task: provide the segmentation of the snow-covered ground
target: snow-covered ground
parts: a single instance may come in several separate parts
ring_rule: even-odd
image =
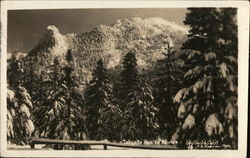
[[[40,144],[35,146],[35,148],[33,149],[31,149],[31,146],[30,145],[26,145],[22,146],[14,144],[8,144],[7,147],[8,151],[9,150],[53,150],[49,148],[44,148],[43,149],[44,145],[40,145]]]
[[[7,149],[9,150],[52,150],[54,149],[45,146],[45,144],[36,144],[34,149],[31,149],[31,146],[29,145],[19,146],[21,145],[11,144],[10,143],[7,145]],[[157,139],[159,140],[149,141],[145,140],[144,143],[144,145],[154,145],[159,146],[157,145],[164,146],[169,146],[170,148],[175,147],[179,143],[176,141],[170,141],[163,139]],[[107,146],[107,150],[146,150],[144,149],[138,149],[123,147]],[[126,145],[142,145],[142,141],[128,141],[122,140],[124,141],[116,142]],[[102,145],[91,145],[91,149],[89,150],[104,150],[104,146]],[[107,142],[109,141],[107,140],[102,140]],[[112,143],[111,141],[110,143]]]
[[[14,144],[8,144],[7,147],[8,151],[9,150],[54,150],[50,148],[42,148],[46,145],[37,144],[34,149],[31,148],[30,145],[18,146]],[[144,149],[139,149],[127,148],[113,147],[109,146],[108,145],[107,150],[142,150]],[[91,145],[91,150],[104,150],[103,145],[93,145],[92,147]]]

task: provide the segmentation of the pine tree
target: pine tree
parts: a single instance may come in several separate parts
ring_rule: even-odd
[[[33,114],[34,112],[34,122],[36,127],[35,136],[37,137],[41,137],[54,139],[57,138],[53,132],[55,132],[55,131],[52,127],[57,125],[58,121],[54,120],[58,117],[59,117],[59,113],[58,104],[61,105],[64,100],[58,98],[60,98],[62,93],[58,93],[61,87],[62,81],[63,72],[61,70],[59,61],[58,61],[56,57],[53,62],[50,66],[52,70],[48,72],[49,76],[51,76],[49,80],[44,80],[46,81],[41,82],[40,87],[37,92],[34,98],[34,103],[36,104]]]
[[[7,72],[8,78],[8,84],[12,87],[16,87],[20,84],[23,83],[24,78],[23,74],[24,70],[23,70],[21,61],[14,58],[10,64],[9,64]]]
[[[113,92],[111,84],[108,77],[107,71],[103,64],[102,60],[97,61],[97,66],[93,73],[93,77],[86,88],[85,95],[87,110],[87,121],[90,137],[92,139],[110,139],[108,140],[116,139],[120,139],[119,133],[117,130],[120,128],[119,121],[121,121],[121,110],[114,104],[113,99]],[[114,133],[114,131],[117,131],[117,133]]]
[[[83,97],[78,90],[78,86],[75,81],[74,72],[74,62],[73,55],[69,49],[66,56],[67,65],[63,68],[61,73],[60,65],[59,61],[55,58],[53,65],[53,71],[51,72],[52,76],[52,80],[43,82],[44,88],[40,94],[41,95],[40,106],[37,106],[34,112],[36,117],[35,119],[35,123],[37,127],[35,134],[38,137],[50,138],[55,139],[64,139],[83,140],[88,138],[88,133],[85,122],[84,109],[85,109],[84,104]]]
[[[37,98],[35,97],[40,95],[38,91],[40,89],[40,85],[42,81],[40,77],[34,72],[36,72],[35,68],[33,64],[30,64],[29,67],[28,71],[30,71],[24,75],[27,75],[24,78],[24,86],[26,87],[32,98]]]
[[[123,128],[124,138],[128,140],[140,140],[151,139],[155,137],[155,132],[159,125],[156,118],[156,113],[158,109],[153,105],[153,101],[152,90],[150,86],[149,87],[149,82],[146,76],[139,77],[137,70],[137,61],[135,55],[130,52],[125,56],[123,63],[123,70],[121,74],[124,87],[121,91],[123,91],[124,96],[123,97],[123,105],[125,106],[124,111],[124,126]]]
[[[9,141],[18,145],[22,145],[29,144],[30,139],[32,136],[34,129],[34,125],[31,119],[31,110],[33,107],[30,96],[26,89],[20,85],[14,90],[8,89],[7,102],[7,135],[8,141]]]
[[[178,59],[178,56],[176,56],[176,52],[169,48],[166,53],[162,53],[165,55],[165,58],[160,60],[157,62],[156,73],[156,77],[154,81],[154,105],[156,105],[159,109],[159,111],[157,115],[159,121],[160,127],[159,131],[161,136],[164,138],[170,139],[178,125],[178,119],[176,118],[178,107],[173,101],[172,99],[175,95],[177,91],[181,88],[182,83],[181,79],[182,75],[182,71],[180,69],[183,63],[182,61]]]
[[[122,133],[121,129],[122,129],[123,114],[121,110],[118,106],[118,105],[114,103],[111,103],[104,107],[100,110],[100,117],[99,119],[100,127],[98,128],[98,132],[97,137],[101,139],[106,139],[110,141],[118,141],[122,140]],[[111,98],[112,100],[114,99],[112,98]]]
[[[124,112],[124,122],[125,122],[123,131],[124,133],[124,138],[128,140],[142,140],[142,142],[147,139],[147,140],[151,140],[155,138],[156,138],[156,131],[158,130],[159,126],[156,114],[158,110],[153,104],[152,88],[149,85],[149,83],[145,75],[138,80],[138,82],[134,86],[130,92],[127,99],[127,103]]]
[[[195,50],[203,52],[209,51],[209,49],[214,48],[216,44],[217,46],[216,40],[219,30],[221,23],[219,19],[219,14],[216,8],[208,8],[194,9],[190,8],[192,9],[188,9],[189,11],[186,16],[186,19],[184,20],[184,24],[190,26],[190,31],[189,29],[190,34],[188,35],[189,39],[183,44],[183,48]]]
[[[17,131],[14,133],[18,133],[16,138],[21,140],[26,144],[28,144],[34,130],[34,126],[32,121],[31,118],[31,109],[33,109],[33,105],[31,101],[31,98],[29,94],[25,88],[20,85],[17,88],[15,95],[17,99],[17,101],[19,105],[18,109],[16,111],[16,116],[14,120],[15,124],[17,124],[15,131]]]
[[[190,39],[184,45],[184,49],[194,49],[188,51],[183,55],[183,59],[186,59],[184,68],[186,72],[184,76],[184,87],[178,92],[174,98],[174,101],[179,103],[178,116],[181,120],[180,125],[173,137],[173,139],[177,139],[185,143],[185,140],[189,139],[193,140],[210,139],[218,140],[220,145],[225,144],[229,144],[233,148],[237,148],[237,39],[237,28],[234,19],[236,15],[236,10],[231,8],[227,9],[205,9],[190,9],[184,22],[191,26],[190,35],[189,34]]]
[[[123,69],[121,73],[121,89],[119,93],[120,104],[122,104],[120,106],[122,110],[125,108],[126,104],[126,99],[128,95],[137,82],[138,78],[137,62],[135,54],[132,52],[128,52],[125,56],[123,62]]]
[[[13,141],[15,136],[14,131],[14,119],[16,115],[14,114],[16,114],[15,110],[17,106],[18,107],[16,100],[14,91],[12,90],[8,87],[7,88],[7,141],[13,142],[11,141]]]
[[[24,71],[21,62],[18,60],[13,60],[8,70],[8,77],[10,77],[9,82],[10,86],[8,87],[7,104],[7,136],[8,140],[16,144],[21,145],[29,144],[29,142],[34,130],[34,126],[32,121],[31,118],[31,111],[33,107],[33,104],[32,104],[30,95],[26,89],[23,85],[24,80],[24,76],[22,74]]]

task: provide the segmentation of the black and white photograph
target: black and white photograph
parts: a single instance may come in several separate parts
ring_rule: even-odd
[[[143,6],[146,1],[128,2],[128,7],[116,7],[118,1],[108,2],[84,3],[80,6],[73,3],[71,9],[65,1],[65,7],[44,7],[48,2],[40,6],[32,2],[20,2],[16,3],[5,1],[1,7],[7,6],[1,14],[1,142],[1,156],[19,156],[18,152],[31,157],[33,152],[42,157],[54,152],[62,152],[64,156],[74,156],[70,151],[75,151],[81,156],[94,156],[86,152],[95,152],[101,154],[95,156],[107,156],[106,151],[111,156],[126,156],[130,153],[139,153],[132,156],[151,156],[163,157],[188,156],[205,157],[211,154],[215,157],[221,156],[225,157],[246,156],[247,86],[248,75],[249,15],[249,4],[245,2],[234,4],[203,6],[191,5],[176,7],[167,3],[155,2],[157,7]],[[224,155],[215,154],[223,151]],[[52,6],[58,5],[54,0]],[[197,151],[197,155],[193,155],[193,151]],[[35,7],[29,8],[28,3]]]

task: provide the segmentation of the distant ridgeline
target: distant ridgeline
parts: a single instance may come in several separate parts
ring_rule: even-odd
[[[134,52],[136,54],[138,67],[141,71],[142,69],[150,71],[154,66],[156,62],[164,57],[163,53],[170,47],[174,47],[175,50],[179,50],[183,42],[187,40],[188,29],[186,28],[167,21],[161,18],[148,18],[144,19],[140,18],[133,18],[131,19],[127,19],[117,20],[117,22],[110,26],[102,25],[95,27],[92,31],[80,34],[81,35],[73,34],[62,35],[56,27],[52,25],[48,26],[43,36],[36,46],[32,49],[26,57],[22,59],[22,64],[24,67],[24,72],[32,78],[38,77],[43,80],[47,80],[49,77],[48,73],[55,58],[58,58],[61,66],[65,66],[65,55],[68,49],[72,50],[75,62],[75,70],[78,82],[80,83],[87,83],[91,78],[92,71],[97,61],[102,58],[106,66],[111,74],[111,78],[115,77],[121,68],[123,56],[130,51]]]

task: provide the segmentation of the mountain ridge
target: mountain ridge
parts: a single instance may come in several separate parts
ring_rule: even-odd
[[[95,27],[89,32],[85,32],[81,34],[70,33],[65,35],[61,34],[58,28],[52,25],[49,25],[43,36],[36,46],[35,46],[25,58],[23,63],[26,63],[26,69],[30,69],[29,66],[31,64],[37,75],[47,78],[46,70],[53,61],[54,58],[59,58],[63,66],[65,63],[65,55],[68,49],[72,50],[73,55],[75,58],[75,68],[81,82],[88,82],[91,78],[92,71],[95,66],[96,61],[102,58],[107,68],[112,68],[121,67],[121,62],[123,57],[127,52],[132,51],[135,53],[138,60],[138,64],[139,68],[150,69],[153,67],[158,60],[164,57],[162,53],[172,47],[176,50],[180,49],[182,43],[187,39],[188,29],[158,17],[146,18],[135,17],[130,19],[120,19],[111,25],[99,25]]]

